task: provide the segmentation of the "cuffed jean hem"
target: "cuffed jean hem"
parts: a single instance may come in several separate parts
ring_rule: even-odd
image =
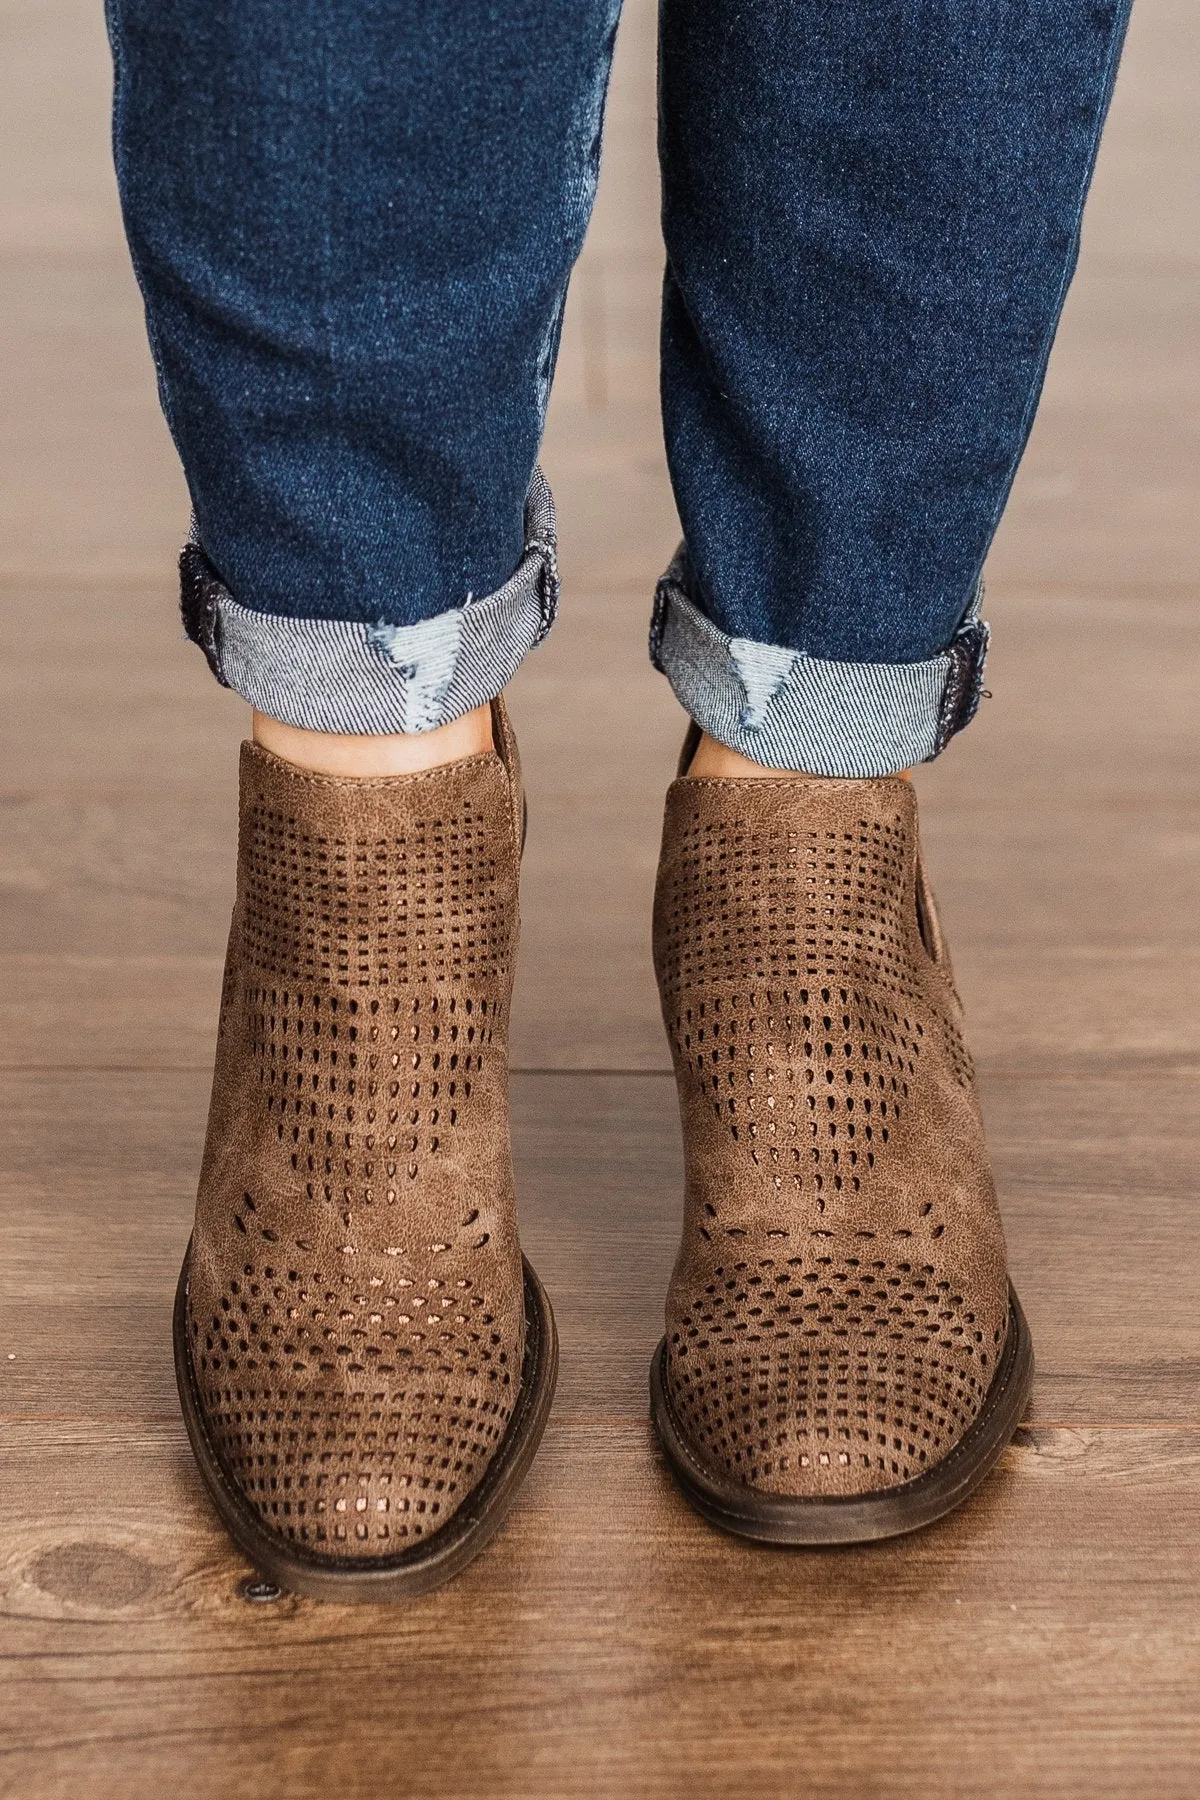
[[[350,734],[412,733],[432,730],[495,698],[511,679],[524,657],[549,631],[557,606],[559,589],[555,516],[551,492],[539,468],[535,469],[526,500],[524,554],[513,576],[496,591],[413,625],[374,624],[269,614],[240,605],[227,590],[194,536],[180,557],[182,615],[187,636],[202,648],[217,679],[271,718],[304,729]]]
[[[713,738],[765,767],[836,777],[870,777],[895,773],[937,756],[952,736],[972,720],[979,703],[990,628],[979,616],[981,587],[946,651],[925,661],[905,663],[838,662],[747,639],[731,638],[707,618],[685,591],[687,556],[682,549],[657,588],[650,638],[651,658],[694,721]]]

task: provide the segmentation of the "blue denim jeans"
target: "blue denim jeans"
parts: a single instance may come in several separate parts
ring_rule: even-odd
[[[112,0],[117,174],[165,410],[189,480],[196,520],[182,560],[185,622],[220,678],[264,711],[295,725],[360,733],[431,729],[495,695],[550,625],[558,596],[553,504],[536,464],[567,289],[595,192],[616,0]],[[667,450],[685,541],[654,599],[651,652],[690,714],[714,736],[765,765],[842,775],[880,774],[935,755],[975,711],[988,632],[978,615],[981,568],[1026,440],[1077,248],[1080,219],[1126,22],[1128,0],[755,0],[662,0],[660,141],[667,259],[662,326],[662,399]]]

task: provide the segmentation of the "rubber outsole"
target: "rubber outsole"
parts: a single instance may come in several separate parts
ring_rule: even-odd
[[[761,1543],[785,1546],[833,1546],[879,1541],[924,1528],[961,1506],[983,1482],[1016,1432],[1029,1396],[1034,1367],[1031,1335],[1017,1296],[1010,1286],[1010,1322],[1004,1349],[981,1411],[955,1447],[938,1464],[906,1483],[860,1496],[788,1496],[765,1493],[723,1476],[707,1467],[686,1439],[673,1410],[666,1384],[666,1338],[658,1346],[649,1372],[651,1413],[666,1459],[688,1502],[709,1522],[730,1533]]]
[[[235,1544],[269,1582],[298,1595],[342,1603],[393,1603],[425,1593],[455,1576],[482,1550],[501,1525],[515,1501],[546,1427],[557,1379],[558,1339],[550,1302],[529,1262],[523,1259],[526,1332],[521,1387],[505,1435],[483,1477],[443,1527],[411,1548],[387,1558],[328,1558],[307,1550],[267,1528],[225,1469],[208,1434],[195,1379],[187,1327],[187,1293],[191,1246],[189,1241],[176,1292],[173,1327],[176,1379],[189,1442],[213,1504]]]

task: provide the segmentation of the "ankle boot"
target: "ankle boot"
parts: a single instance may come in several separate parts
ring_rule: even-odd
[[[239,1547],[268,1579],[299,1593],[342,1600],[385,1600],[421,1591],[454,1574],[487,1542],[511,1504],[543,1432],[556,1378],[557,1346],[550,1304],[519,1248],[508,1127],[507,1026],[518,926],[517,891],[523,805],[515,744],[501,703],[493,707],[497,751],[416,775],[346,780],[304,772],[249,742],[242,747],[238,886],[226,967],[213,1095],[194,1226],[174,1310],[177,1383],[193,1450],[218,1511]]]
[[[668,1461],[688,1498],[708,1520],[747,1537],[783,1543],[838,1543],[885,1537],[927,1524],[960,1503],[984,1478],[1017,1427],[1033,1375],[1029,1331],[1007,1278],[1004,1240],[948,952],[921,859],[914,788],[905,778],[848,781],[786,776],[746,780],[678,779],[669,791],[655,909],[655,962],[679,1090],[686,1163],[685,1228],[667,1299],[667,1330],[651,1369],[652,1414]]]

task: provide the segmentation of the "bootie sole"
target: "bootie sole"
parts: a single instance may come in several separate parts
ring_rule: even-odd
[[[965,1434],[945,1457],[923,1474],[897,1486],[857,1496],[788,1496],[761,1492],[711,1470],[688,1442],[674,1413],[666,1383],[666,1337],[659,1344],[649,1372],[651,1413],[666,1459],[688,1502],[709,1522],[730,1533],[762,1543],[786,1546],[848,1545],[885,1539],[925,1528],[960,1506],[985,1480],[1016,1432],[1029,1396],[1034,1367],[1031,1335],[1017,1296],[1010,1286],[1010,1321],[1003,1353],[981,1410]]]
[[[213,1504],[234,1542],[265,1579],[294,1594],[341,1603],[393,1603],[427,1592],[454,1577],[486,1546],[511,1510],[543,1435],[557,1381],[558,1343],[554,1315],[544,1289],[527,1259],[524,1266],[525,1348],[520,1391],[505,1434],[484,1475],[447,1523],[421,1542],[393,1556],[377,1558],[330,1557],[308,1550],[268,1529],[225,1469],[208,1433],[193,1369],[187,1325],[187,1296],[191,1243],[179,1277],[174,1309],[173,1336],[177,1387],[191,1447]]]

